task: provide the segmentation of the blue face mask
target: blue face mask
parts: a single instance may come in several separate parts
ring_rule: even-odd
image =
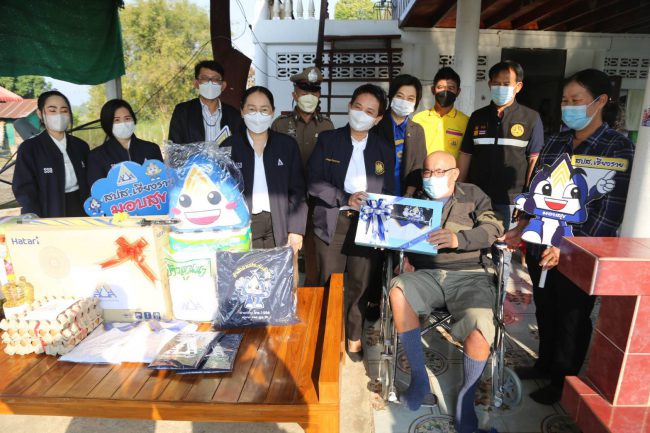
[[[423,188],[426,194],[430,197],[434,199],[438,199],[444,196],[449,192],[448,179],[446,175],[440,177],[432,176],[428,178],[423,178]]]
[[[587,108],[592,104],[598,100],[598,97],[591,103],[586,105],[570,106],[565,106],[561,107],[562,117],[562,121],[571,129],[578,131],[587,127],[591,122],[597,113],[596,111],[592,116],[587,116]]]
[[[499,86],[495,85],[490,87],[491,93],[491,98],[495,105],[500,106],[505,105],[513,99],[514,95],[514,86]]]

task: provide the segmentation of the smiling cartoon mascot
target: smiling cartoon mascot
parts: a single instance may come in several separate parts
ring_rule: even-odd
[[[201,155],[196,155],[188,160],[186,164],[175,173],[177,177],[170,192],[170,216],[180,221],[173,229],[181,231],[196,231],[234,229],[246,227],[250,221],[250,216],[242,193],[236,182],[227,169],[222,168],[218,163],[213,162]]]
[[[563,154],[550,166],[545,166],[533,176],[528,193],[521,194],[515,197],[515,206],[534,217],[526,227],[522,235],[522,239],[532,243],[548,245],[559,247],[561,237],[573,235],[571,224],[579,224],[585,222],[587,218],[586,204],[601,197],[615,188],[615,182],[613,178],[615,171],[604,171],[604,175],[597,181],[593,187],[589,188],[585,171],[580,168],[573,168],[569,154]]]

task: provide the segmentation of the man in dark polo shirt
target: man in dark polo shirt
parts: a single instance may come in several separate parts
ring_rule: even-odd
[[[503,216],[506,229],[511,225],[514,208],[513,200],[516,195],[522,192],[529,182],[535,163],[544,143],[543,128],[539,113],[516,102],[516,95],[523,87],[523,69],[518,63],[508,60],[495,64],[489,71],[489,83],[492,101],[489,105],[472,112],[462,143],[459,163],[460,173],[459,180],[477,185],[491,198],[494,210]]]

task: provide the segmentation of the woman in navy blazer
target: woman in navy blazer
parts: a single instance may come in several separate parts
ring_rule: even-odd
[[[376,249],[354,245],[354,241],[361,203],[367,198],[367,192],[389,194],[393,193],[395,161],[394,151],[387,141],[369,130],[381,120],[386,108],[386,97],[382,89],[372,84],[365,84],[356,89],[349,105],[349,125],[338,129],[321,133],[308,164],[308,193],[315,198],[314,221],[318,266],[320,270],[321,284],[325,284],[332,273],[348,272],[346,312],[347,353],[354,362],[364,359],[360,341],[364,317],[367,306],[367,296],[372,264],[377,254]]]
[[[129,103],[120,99],[114,99],[105,103],[101,110],[100,117],[100,123],[106,135],[104,143],[91,151],[88,158],[88,181],[89,189],[99,179],[106,177],[113,165],[126,161],[131,161],[141,164],[146,160],[154,159],[162,161],[162,155],[159,146],[151,142],[142,140],[136,137],[134,132],[137,121],[136,117]]]
[[[23,142],[18,149],[12,184],[13,193],[22,208],[21,213],[33,213],[43,218],[50,217],[65,217],[84,216],[83,203],[89,194],[86,181],[86,164],[90,146],[84,141],[71,135],[67,131],[72,122],[72,114],[68,99],[61,93],[55,90],[45,92],[40,95],[37,102],[37,114],[45,128],[42,133]]]
[[[231,158],[242,172],[244,183],[244,195],[251,214],[251,228],[254,248],[271,248],[277,246],[291,245],[296,253],[302,246],[302,239],[305,231],[307,214],[306,192],[300,152],[296,141],[290,136],[270,130],[274,112],[273,96],[269,90],[260,86],[255,86],[246,90],[242,98],[241,112],[245,125],[223,143],[221,147],[231,147]]]

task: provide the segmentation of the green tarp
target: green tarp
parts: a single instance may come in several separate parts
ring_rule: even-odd
[[[80,84],[99,84],[125,74],[118,9],[123,2],[116,0],[0,0],[0,76],[40,75]]]

